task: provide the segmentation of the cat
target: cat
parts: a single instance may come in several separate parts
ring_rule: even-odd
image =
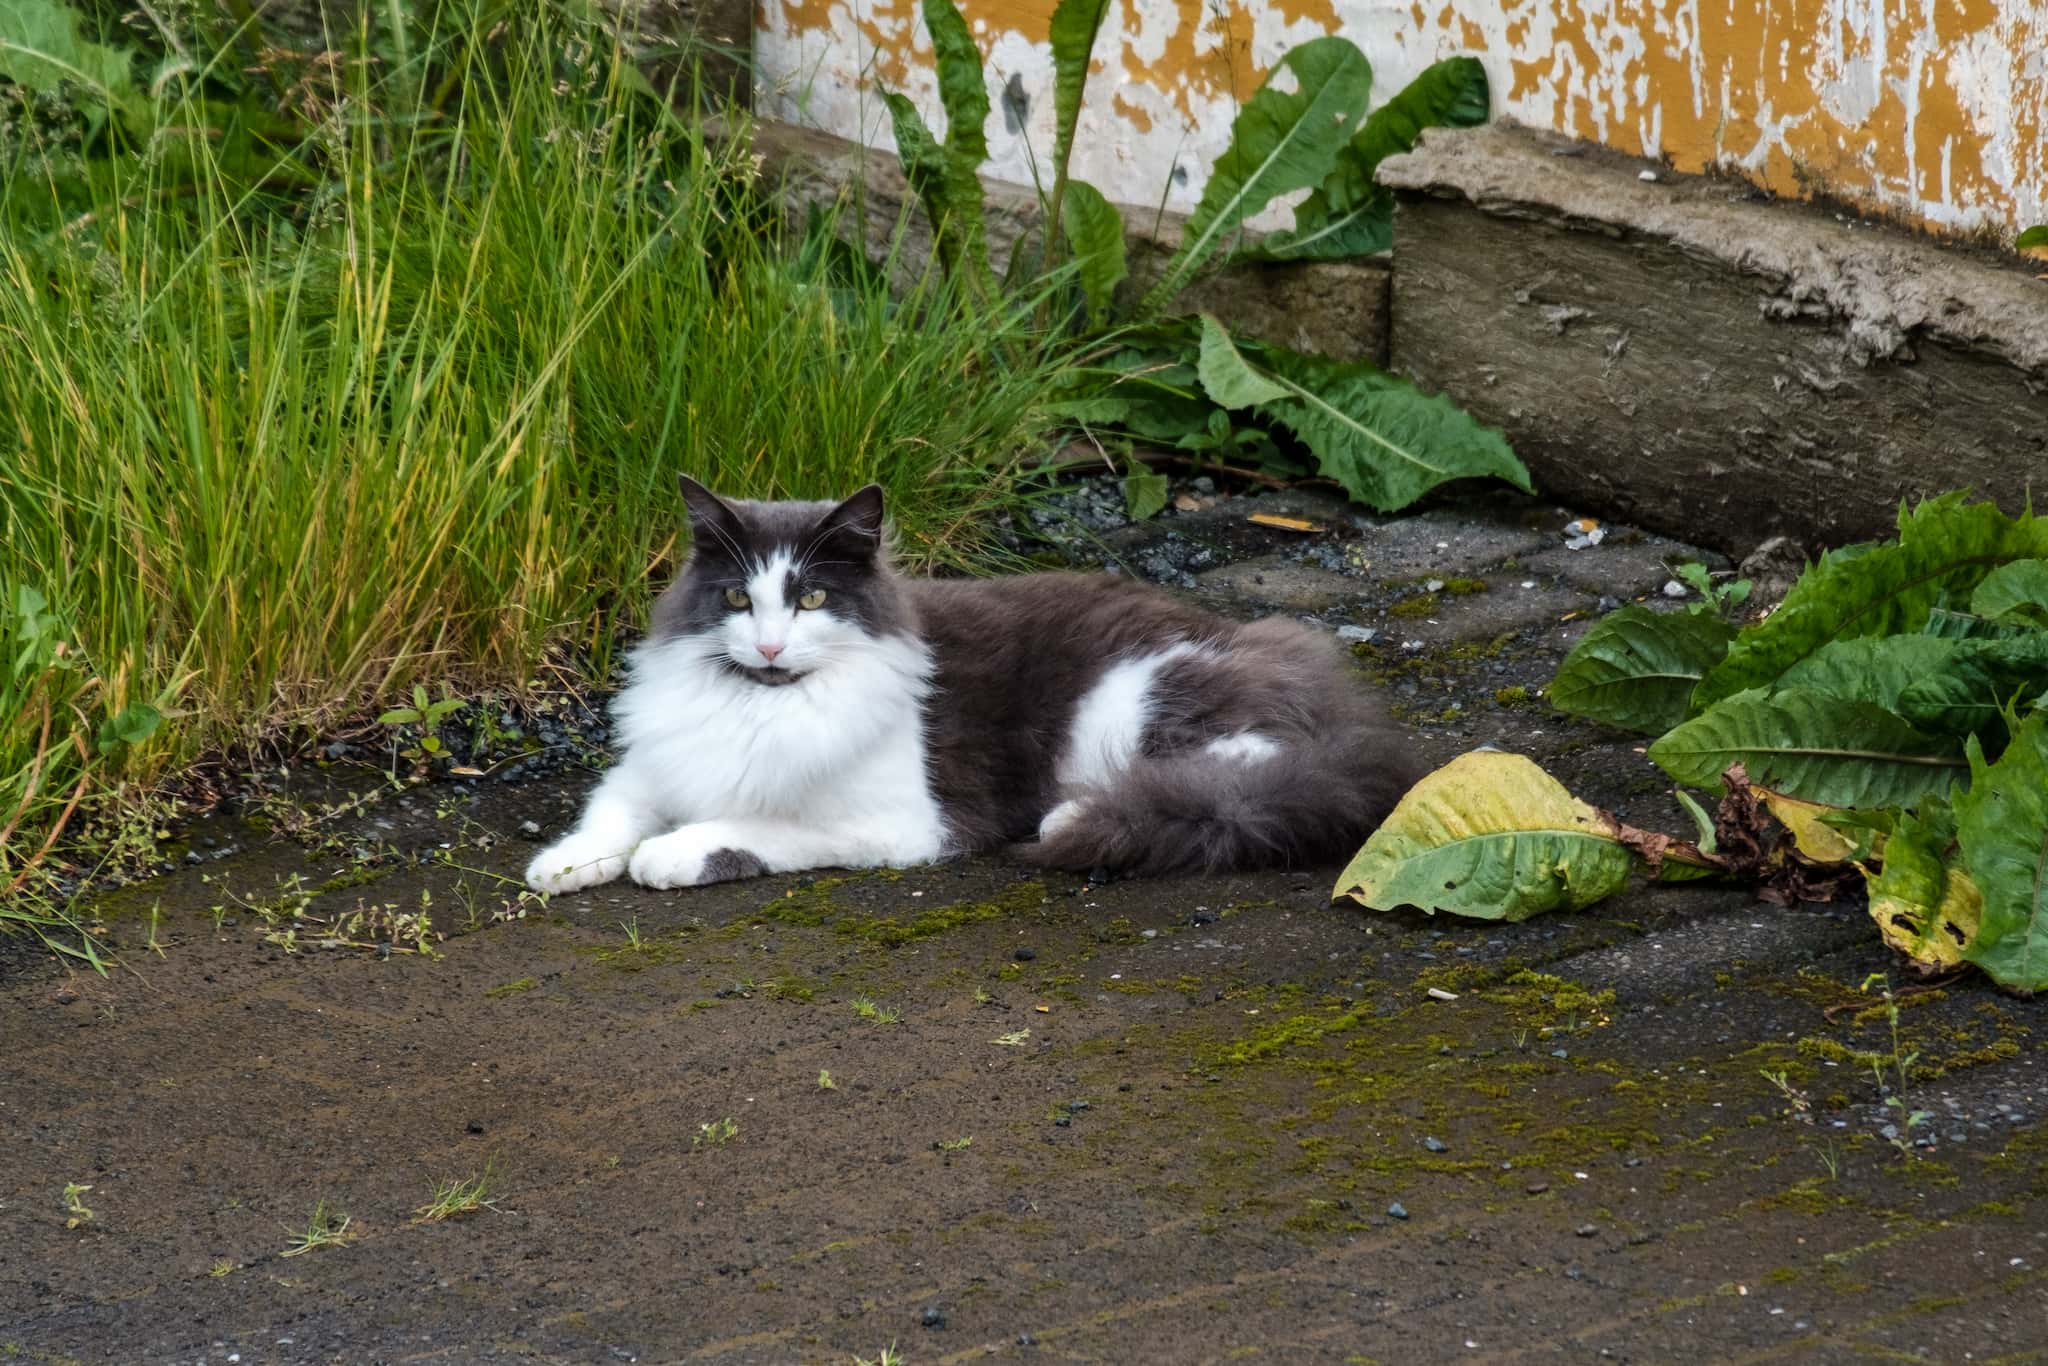
[[[1290,620],[1234,622],[1183,604],[1160,590],[1110,575],[1044,573],[978,580],[908,579],[891,568],[881,488],[869,485],[839,503],[730,501],[684,477],[693,552],[655,608],[613,712],[621,756],[592,792],[576,829],[532,859],[525,876],[535,890],[560,894],[627,876],[646,887],[673,888],[824,867],[903,866],[1012,846],[1029,862],[1062,869],[1142,875],[1319,863],[1350,855],[1421,772],[1410,748],[1350,674],[1335,643]]]

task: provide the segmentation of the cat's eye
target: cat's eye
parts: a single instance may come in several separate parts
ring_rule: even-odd
[[[744,590],[736,587],[730,587],[724,590],[724,597],[729,606],[735,609],[745,609],[751,606],[750,597]]]
[[[814,610],[822,606],[828,596],[824,589],[813,589],[804,593],[799,597],[798,602],[800,607],[807,610]]]

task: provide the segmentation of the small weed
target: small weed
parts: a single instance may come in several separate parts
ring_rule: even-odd
[[[1871,1062],[1874,1080],[1884,1094],[1884,1105],[1894,1116],[1896,1123],[1887,1141],[1906,1158],[1914,1158],[1913,1133],[1933,1118],[1930,1111],[1912,1109],[1903,1097],[1908,1085],[1909,1068],[1918,1061],[1918,1053],[1902,1054],[1899,1027],[1899,1005],[1886,973],[1874,973],[1865,978],[1858,990],[1868,992],[1875,983],[1883,1000],[1891,1038],[1890,1058],[1876,1057]],[[1895,1088],[1887,1088],[1884,1067],[1888,1060],[1891,1064],[1898,1080]]]
[[[828,1069],[821,1068],[817,1080],[818,1090],[833,1090],[838,1088]]]
[[[74,1183],[66,1184],[63,1194],[67,1216],[66,1229],[77,1229],[95,1218],[94,1211],[84,1205],[81,1198],[83,1194],[92,1190],[93,1185]]]
[[[964,1136],[956,1139],[934,1141],[933,1148],[938,1151],[949,1153],[963,1151],[972,1145],[973,1141],[972,1136]]]
[[[353,1220],[349,1215],[331,1209],[325,1200],[317,1202],[305,1230],[293,1234],[294,1242],[279,1255],[283,1257],[295,1257],[324,1246],[340,1246],[350,1241],[349,1229]]]
[[[1788,1106],[1787,1116],[1810,1125],[1813,1121],[1811,1101],[1808,1095],[1789,1081],[1789,1072],[1782,1070],[1774,1073],[1760,1068],[1760,1074],[1775,1087]]]
[[[1027,1042],[1031,1035],[1031,1029],[1025,1028],[998,1036],[990,1041],[993,1045],[1016,1047],[1021,1047]]]
[[[1722,583],[1715,583],[1715,576],[1701,563],[1688,563],[1677,566],[1674,572],[1700,599],[1694,611],[1712,610],[1724,616],[1731,616],[1749,597],[1752,587],[1751,580],[1743,579]]]
[[[158,935],[161,917],[161,901],[153,901],[148,914],[149,931],[145,947],[162,957],[166,956]]]
[[[417,745],[398,752],[394,736],[394,750],[401,757],[415,760],[442,756],[446,751],[438,735],[438,725],[449,716],[468,706],[464,700],[448,696],[437,702],[429,702],[425,687],[416,683],[412,690],[413,706],[388,710],[377,718],[379,724],[393,727],[417,723],[423,732]]]
[[[719,1120],[701,1123],[692,1143],[693,1150],[704,1147],[722,1147],[738,1135],[739,1127],[732,1117],[728,1116]]]
[[[973,998],[977,1005],[987,1005],[995,1003],[996,998],[984,988],[976,987]]]
[[[901,1012],[880,1006],[867,997],[858,997],[852,1001],[851,1006],[856,1016],[873,1024],[884,1025],[900,1021],[902,1017]]]
[[[897,1352],[894,1342],[881,1349],[878,1358],[870,1360],[856,1355],[854,1359],[854,1366],[904,1366],[904,1357]]]
[[[1815,1151],[1815,1155],[1831,1181],[1839,1178],[1841,1163],[1841,1153],[1831,1138],[1822,1148]]]
[[[644,952],[647,947],[647,942],[639,928],[636,917],[628,922],[619,922],[626,939],[626,948],[633,952]]]
[[[232,1273],[236,1268],[231,1259],[223,1257],[216,1260],[210,1268],[208,1274],[209,1278],[217,1279],[222,1278]]]
[[[486,1208],[497,1211],[497,1204],[488,1194],[494,1173],[488,1165],[484,1171],[468,1179],[439,1181],[434,1184],[430,1201],[416,1210],[412,1223],[419,1224],[438,1222],[454,1216]]]

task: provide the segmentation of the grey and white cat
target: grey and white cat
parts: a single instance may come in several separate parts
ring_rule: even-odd
[[[1044,866],[1144,874],[1314,863],[1351,854],[1420,772],[1411,751],[1350,676],[1335,645],[1290,621],[1228,622],[1130,580],[1067,573],[950,581],[903,578],[889,565],[881,490],[870,485],[837,504],[725,500],[685,477],[694,548],[681,574],[660,598],[613,714],[622,757],[596,787],[575,830],[531,860],[526,880],[539,891],[564,892],[626,876],[665,889],[806,868],[905,865],[1009,846]]]

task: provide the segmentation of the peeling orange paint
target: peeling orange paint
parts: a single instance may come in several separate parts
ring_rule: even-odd
[[[1230,120],[1288,46],[1327,31],[1353,38],[1374,64],[1380,98],[1431,61],[1458,51],[1479,55],[1495,78],[1495,110],[1692,171],[1721,167],[1786,196],[1827,193],[1943,229],[2000,231],[2048,218],[2048,0],[1114,0],[1098,48],[1088,117],[1120,176],[1160,179],[1181,165],[1191,178],[1167,194],[1177,203],[1200,193],[1200,173],[1227,143]],[[840,91],[882,84],[931,96],[930,45],[915,0],[760,0],[759,30],[790,46],[787,84],[834,81]],[[1041,102],[1049,65],[1042,44],[1056,0],[958,0],[996,81],[1024,73],[1028,94]],[[826,126],[863,136],[875,122],[836,94]]]

